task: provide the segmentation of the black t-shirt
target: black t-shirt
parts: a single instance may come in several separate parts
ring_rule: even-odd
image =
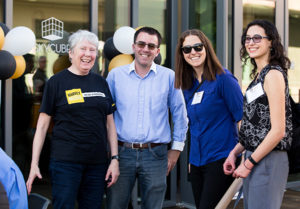
[[[105,80],[101,76],[91,72],[87,75],[83,76],[76,75],[65,69],[50,78],[46,85],[41,106],[40,111],[53,117],[54,123],[53,134],[51,142],[51,158],[70,162],[91,164],[100,163],[105,163],[107,160],[107,136],[106,121],[107,115],[112,114],[115,107],[112,100],[108,85]]]

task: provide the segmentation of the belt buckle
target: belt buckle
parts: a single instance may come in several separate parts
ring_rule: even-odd
[[[139,149],[143,148],[143,143],[131,143],[131,148],[133,149]],[[134,146],[134,145],[137,144],[140,146],[136,148]]]

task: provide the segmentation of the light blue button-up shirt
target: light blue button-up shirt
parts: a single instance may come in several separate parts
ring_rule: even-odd
[[[12,209],[28,209],[27,191],[24,179],[22,174],[18,167],[8,155],[0,148],[0,180],[6,192],[8,198],[9,204],[9,208]]]
[[[169,108],[171,113],[174,126],[172,135],[173,139],[172,149],[183,150],[188,124],[186,109],[184,99],[182,92],[174,87],[174,79],[175,75],[172,70],[153,63],[147,75],[143,78],[138,75],[135,70],[135,65],[133,61],[131,64],[118,67],[110,71],[107,79],[111,92],[114,101],[117,109],[114,113],[114,117],[119,141],[134,143],[169,143],[171,140],[171,132],[169,120]]]

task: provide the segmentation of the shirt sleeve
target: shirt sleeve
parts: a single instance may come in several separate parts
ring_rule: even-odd
[[[235,122],[237,122],[241,120],[243,115],[243,96],[239,85],[237,80],[230,72],[226,70],[224,75],[220,75],[220,81],[218,87],[219,87],[218,91],[219,91],[226,104],[227,108],[228,108]]]
[[[109,86],[106,80],[105,82],[104,80],[105,84],[105,88],[107,89],[105,89],[107,97],[108,97],[111,107],[109,110],[108,115],[114,113],[112,112],[116,111],[116,106],[114,101],[113,101]]]
[[[188,130],[188,121],[186,108],[184,99],[182,91],[179,89],[175,89],[174,84],[174,78],[170,83],[170,92],[168,96],[168,105],[169,105],[172,116],[172,121],[174,126],[173,131],[173,141],[171,149],[182,151],[183,151],[185,143],[187,128]]]
[[[106,80],[110,90],[111,97],[114,103],[116,101],[115,97],[114,84],[113,74],[114,73],[110,72],[107,77]]]
[[[55,98],[56,94],[55,89],[55,84],[53,80],[54,79],[50,79],[46,84],[43,94],[42,102],[41,106],[40,111],[41,112],[45,113],[51,116],[53,116],[55,112]]]
[[[14,162],[5,154],[3,150],[0,150],[0,155],[3,162],[2,162],[0,170],[0,180],[6,192],[10,207],[10,209],[28,209],[27,195],[27,191],[24,179],[22,174],[20,170]]]

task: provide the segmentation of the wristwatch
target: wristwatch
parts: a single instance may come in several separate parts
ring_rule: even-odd
[[[111,160],[115,159],[119,161],[119,155],[113,155],[115,156],[111,156]]]

